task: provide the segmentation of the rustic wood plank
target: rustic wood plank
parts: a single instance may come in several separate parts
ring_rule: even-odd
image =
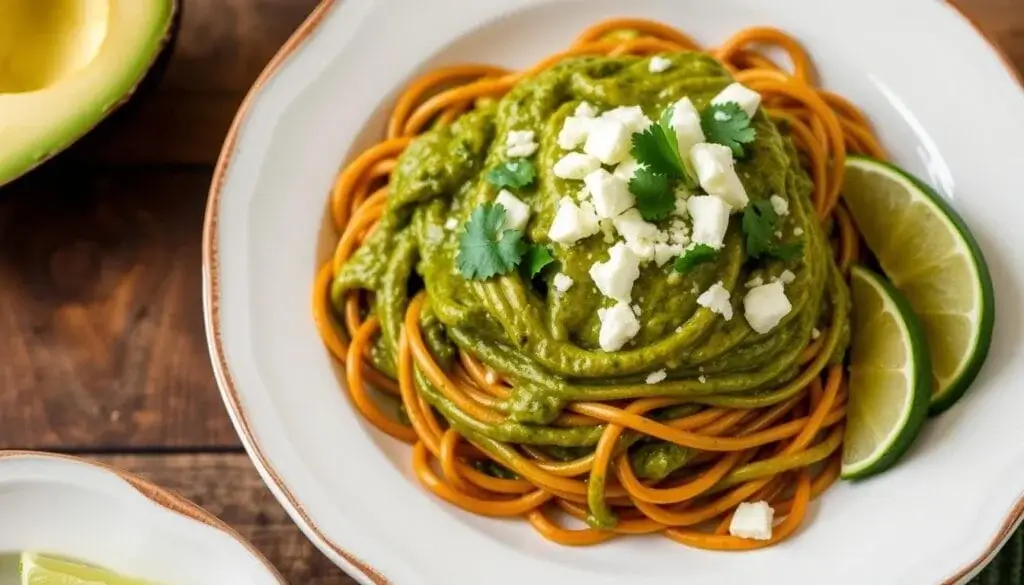
[[[211,174],[206,169],[168,172],[144,168],[112,172],[59,161],[44,172],[35,173],[0,191],[0,380],[0,447],[76,449],[86,447],[232,447],[238,444],[217,392],[206,349],[201,300],[200,241],[205,195]]]
[[[140,476],[162,487],[175,491],[209,511],[230,525],[265,555],[279,570],[288,582],[298,585],[354,585],[355,581],[335,566],[310,543],[293,523],[265,486],[244,454],[220,454],[216,455],[121,455],[92,457],[98,461]]]
[[[1019,0],[952,0],[967,15],[974,20],[984,33],[1004,51],[1011,62],[1019,69],[1024,70],[1024,4]]]
[[[135,164],[213,164],[235,113],[250,86],[280,47],[317,4],[318,0],[185,0],[179,34],[165,72],[157,87],[139,94],[129,107],[117,114],[69,152],[68,157],[91,162],[113,162]]]

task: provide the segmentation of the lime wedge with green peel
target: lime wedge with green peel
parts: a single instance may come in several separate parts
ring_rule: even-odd
[[[905,297],[890,283],[880,276],[863,267],[856,266],[851,270],[852,326],[850,361],[849,399],[843,448],[842,477],[846,479],[859,479],[884,471],[899,460],[917,437],[927,417],[931,383],[931,365],[925,332]]]
[[[153,585],[142,580],[128,578],[106,570],[59,558],[26,552],[21,554],[20,565],[21,585]]]
[[[948,408],[962,396],[978,374],[989,350],[994,320],[994,295],[990,275],[979,246],[964,222],[938,194],[908,173],[887,163],[865,157],[851,157],[847,160],[843,196],[857,226],[887,277],[907,298],[925,329],[933,363],[931,413],[936,414]]]

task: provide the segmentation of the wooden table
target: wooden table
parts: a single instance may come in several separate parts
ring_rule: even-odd
[[[161,83],[64,155],[0,192],[0,448],[42,449],[84,455],[139,474],[188,497],[234,526],[268,556],[292,584],[319,585],[354,583],[307,542],[261,482],[242,450],[219,398],[206,351],[201,301],[200,240],[203,212],[212,168],[232,116],[254,78],[318,0],[187,0],[177,45]],[[1016,67],[1024,69],[1024,4],[1019,0],[960,0],[960,4],[1004,49]]]

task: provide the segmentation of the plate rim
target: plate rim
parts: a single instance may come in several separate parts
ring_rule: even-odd
[[[189,520],[213,529],[235,541],[244,548],[249,555],[263,566],[267,574],[281,585],[289,585],[282,575],[277,569],[254,545],[228,524],[202,507],[181,495],[130,472],[125,471],[104,463],[66,454],[22,449],[0,450],[0,464],[6,461],[21,459],[32,459],[46,461],[58,461],[99,470],[124,482],[128,488],[137,492],[152,504]]]
[[[263,453],[248,420],[226,358],[221,334],[218,238],[219,205],[223,186],[234,156],[239,132],[248,119],[251,105],[269,81],[278,74],[289,57],[301,48],[322,25],[331,11],[338,4],[337,0],[321,0],[270,60],[247,92],[235,115],[227,133],[213,172],[204,215],[202,242],[202,263],[204,323],[213,372],[226,410],[249,458],[274,497],[314,546],[365,585],[394,585],[381,572],[330,539],[310,516]],[[976,575],[996,556],[1003,545],[1024,521],[1024,493],[1011,508],[982,553],[942,581],[940,585],[957,585]],[[987,45],[1002,66],[1024,91],[1024,72],[1016,68],[1006,52],[978,22],[959,5],[962,0],[938,0],[952,9]]]

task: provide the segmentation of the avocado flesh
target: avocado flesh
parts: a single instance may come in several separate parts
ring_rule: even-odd
[[[176,5],[174,0],[0,0],[0,186],[11,181],[75,142],[126,100],[146,75],[170,34]]]

